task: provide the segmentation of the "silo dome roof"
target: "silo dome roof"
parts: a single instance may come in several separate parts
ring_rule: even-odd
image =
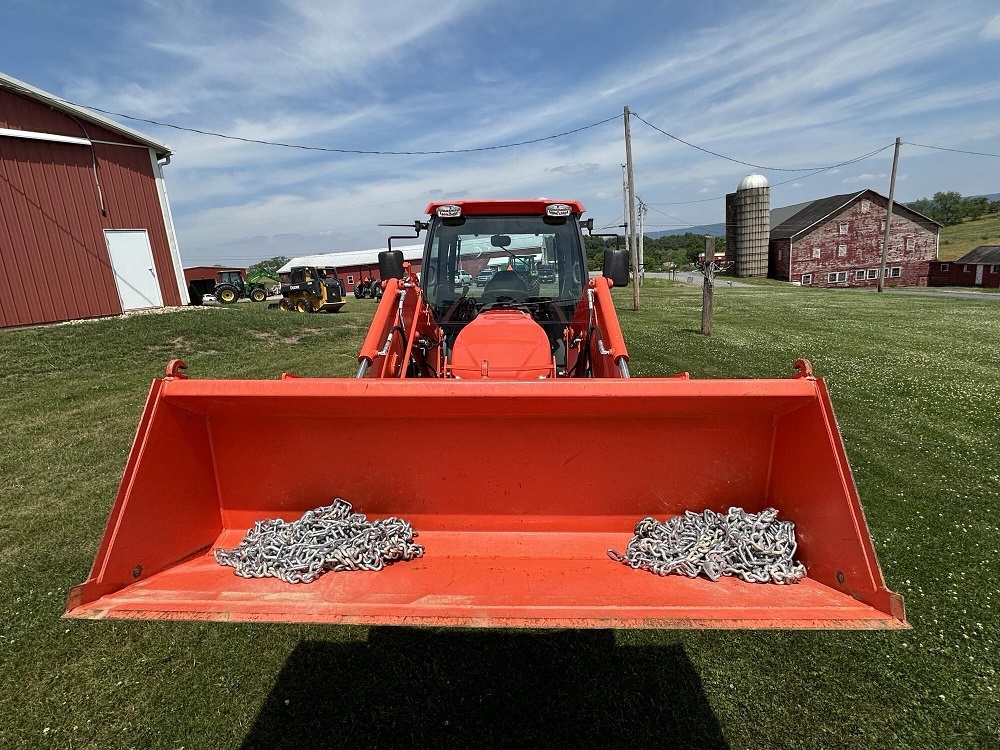
[[[763,175],[754,173],[746,176],[738,185],[737,190],[752,189],[769,187],[768,180]]]

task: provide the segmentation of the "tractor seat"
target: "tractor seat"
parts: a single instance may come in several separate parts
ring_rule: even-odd
[[[528,295],[528,288],[523,279],[514,270],[503,270],[495,274],[487,283],[481,295],[481,299],[486,302],[495,302],[501,297],[509,297],[516,301],[523,301]]]

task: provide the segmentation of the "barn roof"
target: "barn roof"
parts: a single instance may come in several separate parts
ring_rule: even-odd
[[[1000,246],[992,245],[986,246],[978,246],[965,255],[953,262],[960,264],[1000,264]]]
[[[836,195],[772,210],[770,235],[771,239],[795,239],[835,215],[866,194],[878,197],[887,203],[888,199],[870,188],[851,193]],[[901,204],[894,203],[893,212],[907,213],[941,227],[940,223]]]
[[[45,104],[56,110],[78,118],[84,119],[153,149],[157,154],[158,158],[162,158],[172,153],[169,146],[129,127],[123,125],[85,108],[71,103],[6,74],[0,72],[0,86],[23,96]]]
[[[292,267],[308,266],[323,267],[343,267],[359,265],[366,265],[378,266],[378,254],[387,248],[381,247],[374,249],[357,251],[337,252],[308,255],[294,258],[279,269],[278,273],[288,273]],[[398,246],[393,249],[402,251],[404,260],[408,261],[421,258],[424,246],[420,245]]]

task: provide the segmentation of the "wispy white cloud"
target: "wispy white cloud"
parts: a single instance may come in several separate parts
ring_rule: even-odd
[[[865,173],[843,179],[839,182],[845,184],[866,183],[870,183],[876,180],[880,180],[887,179],[889,175],[884,173],[875,174],[869,173]]]
[[[981,34],[983,38],[990,40],[1000,40],[1000,13],[990,19],[983,28]]]

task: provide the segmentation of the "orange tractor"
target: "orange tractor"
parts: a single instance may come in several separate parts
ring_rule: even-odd
[[[696,380],[683,373],[667,378],[630,378],[627,350],[612,301],[611,288],[629,283],[626,253],[606,250],[603,277],[589,278],[583,246],[583,206],[571,200],[433,202],[415,229],[428,234],[419,275],[391,247],[379,257],[384,293],[361,351],[356,378],[302,378],[289,375],[266,381],[188,379],[177,360],[154,382],[90,578],[69,592],[68,617],[519,627],[794,628],[907,628],[901,599],[883,581],[824,382],[801,359],[789,379]],[[288,584],[274,578],[239,578],[212,557],[215,548],[233,548],[261,518],[295,520],[334,497],[344,497],[364,514],[405,518],[419,534],[424,556],[373,572],[329,573],[309,584]],[[795,586],[648,573],[608,559],[608,549],[624,550],[639,519],[712,510],[722,514],[732,505],[756,514],[769,507],[794,524],[804,577]],[[480,289],[456,281],[458,270],[501,257],[530,255],[543,247],[557,272],[532,289],[511,263]],[[275,442],[272,434],[294,434],[306,420],[335,421],[358,411],[374,416],[351,424],[352,440]],[[343,472],[288,472],[287,465],[328,465],[334,455]],[[261,414],[271,431],[246,430],[244,415]],[[248,461],[268,455],[248,474]]]

